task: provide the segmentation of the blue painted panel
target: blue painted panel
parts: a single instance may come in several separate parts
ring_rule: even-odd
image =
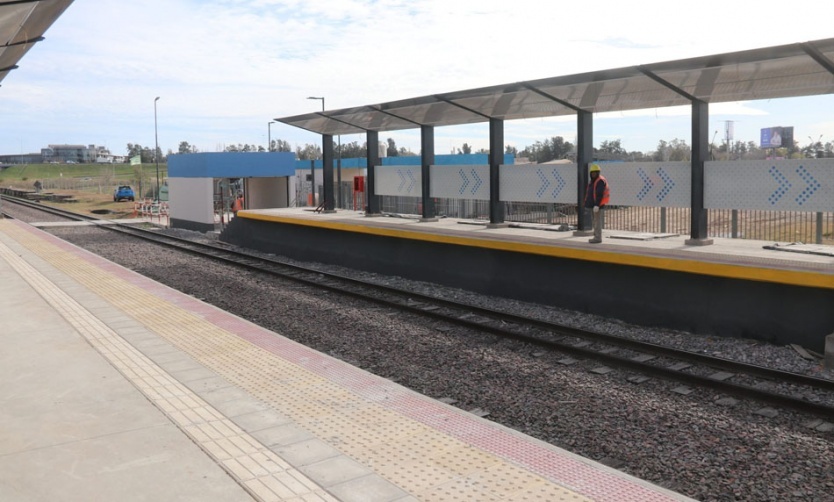
[[[168,167],[169,177],[188,178],[226,178],[249,177],[278,177],[291,176],[295,174],[295,154],[288,152],[219,152],[215,153],[199,153],[171,155],[168,159]]]

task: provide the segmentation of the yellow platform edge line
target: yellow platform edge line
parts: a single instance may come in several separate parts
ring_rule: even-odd
[[[479,238],[442,235],[397,229],[371,227],[328,221],[318,221],[240,211],[237,216],[247,219],[373,235],[408,239],[436,243],[457,245],[504,251],[518,252],[558,258],[564,258],[631,266],[735,279],[739,279],[814,288],[834,289],[834,276],[810,272],[786,270],[752,266],[715,263],[686,259],[660,257],[582,249],[575,249],[556,246],[494,240]]]

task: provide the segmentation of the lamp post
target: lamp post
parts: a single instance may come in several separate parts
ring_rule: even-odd
[[[822,147],[821,138],[822,140],[823,135],[821,134],[816,142],[813,140],[811,136],[808,136],[810,143],[809,149],[809,153],[813,151],[815,158],[820,158],[821,156],[819,154],[820,150],[817,149],[817,145],[819,144],[821,149]]]
[[[159,202],[160,188],[159,172],[158,145],[158,139],[157,116],[157,103],[160,97],[156,97],[154,101],[154,110],[155,132],[155,150],[154,155],[156,163],[156,193],[155,200]]]
[[[267,151],[270,152],[272,151],[271,138],[271,124],[275,122],[274,121],[270,121],[269,123],[268,121],[268,146]]]
[[[315,178],[314,161],[311,161],[311,187],[312,201],[311,205],[315,207]],[[317,97],[311,96],[306,99],[313,100],[321,100],[322,104],[322,112],[326,111],[325,110],[325,97]]]

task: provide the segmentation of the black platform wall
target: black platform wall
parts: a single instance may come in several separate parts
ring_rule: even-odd
[[[820,352],[824,351],[824,337],[834,331],[834,291],[660,270],[442,244],[238,218],[224,230],[220,240],[237,245],[305,261],[314,261],[441,284],[486,294],[545,304],[618,319],[637,324],[679,329],[696,333],[766,340],[782,344],[797,343]]]

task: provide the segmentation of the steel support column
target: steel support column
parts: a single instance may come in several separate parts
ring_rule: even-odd
[[[326,134],[322,136],[323,140],[322,155],[323,166],[322,193],[322,205],[324,212],[335,212],[334,190],[333,167],[334,148],[333,147],[333,136]]]
[[[586,232],[592,230],[592,225],[591,218],[587,216],[584,207],[584,203],[589,176],[589,166],[593,161],[593,113],[585,111],[578,111],[577,116],[577,219],[577,228],[579,232]]]
[[[366,216],[380,214],[380,203],[379,198],[375,193],[375,170],[377,166],[381,165],[379,153],[379,135],[377,131],[367,131],[366,135],[367,153],[367,182],[365,187],[366,201],[366,209],[365,207]]]
[[[434,126],[421,125],[421,161],[422,169],[421,173],[422,179],[422,221],[436,221],[436,209],[433,200],[430,195],[430,166],[434,164],[435,160],[434,145]]]
[[[504,121],[500,119],[490,118],[489,125],[489,138],[490,144],[489,148],[490,184],[490,199],[489,203],[490,225],[498,225],[504,223],[504,207],[500,199],[500,166],[503,162],[504,146]]]
[[[691,125],[692,143],[691,170],[691,228],[690,239],[686,240],[686,245],[708,245],[714,242],[708,238],[707,229],[707,211],[704,205],[705,181],[704,166],[709,153],[709,124],[708,103],[698,100],[692,100],[692,121]]]

